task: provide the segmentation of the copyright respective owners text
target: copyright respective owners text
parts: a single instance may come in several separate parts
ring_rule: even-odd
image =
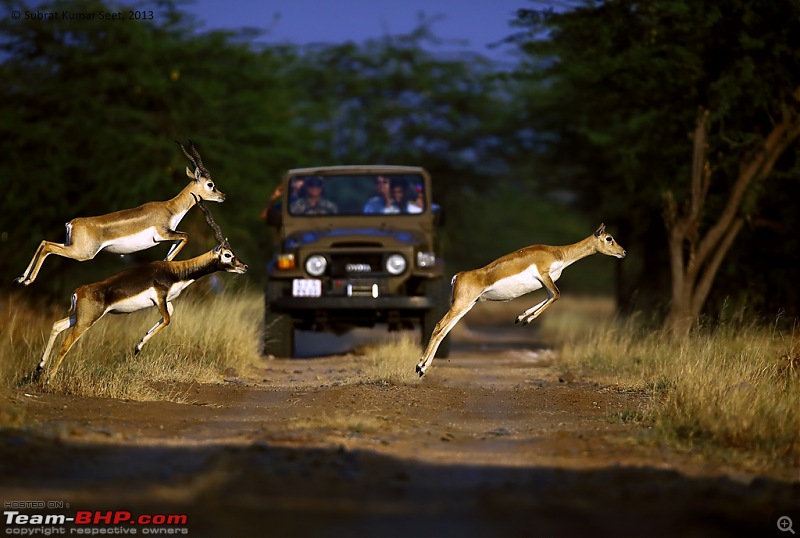
[[[113,22],[120,21],[150,21],[154,20],[156,16],[156,12],[152,10],[125,9],[117,11],[105,10],[84,11],[78,10],[65,9],[63,10],[11,10],[10,15],[11,19],[22,21],[105,21]]]
[[[140,535],[185,536],[190,535],[188,516],[184,513],[136,513],[125,510],[101,510],[83,507],[77,508],[69,502],[55,500],[53,501],[4,501],[2,520],[4,524],[3,534],[7,536],[43,536],[76,535],[102,536],[109,535]]]

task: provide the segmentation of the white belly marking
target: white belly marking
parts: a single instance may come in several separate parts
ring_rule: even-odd
[[[154,246],[158,241],[162,239],[156,231],[155,227],[150,227],[146,229],[131,235],[104,243],[103,248],[108,252],[120,254],[124,254],[141,251]]]
[[[481,296],[479,300],[502,301],[507,301],[521,296],[541,288],[542,284],[539,278],[539,273],[534,264],[522,272],[499,280],[487,288]]]
[[[104,313],[125,314],[152,307],[157,306],[157,296],[155,288],[151,287],[133,296],[120,301],[108,306]],[[179,282],[172,285],[167,295],[167,302],[171,301],[179,295],[187,287],[195,281],[193,280]]]
[[[125,314],[152,307],[156,304],[156,294],[154,288],[149,288],[133,296],[112,304],[106,308],[106,312]]]

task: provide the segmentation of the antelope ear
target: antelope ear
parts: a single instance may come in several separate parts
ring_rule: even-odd
[[[594,234],[597,238],[598,237],[605,232],[605,227],[604,223],[601,223],[601,224]]]
[[[187,165],[186,170],[186,175],[192,179],[194,180],[198,178],[195,177],[195,174],[191,171],[189,167]]]

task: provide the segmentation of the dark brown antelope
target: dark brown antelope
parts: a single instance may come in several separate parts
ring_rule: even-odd
[[[197,150],[190,141],[191,155],[182,144],[178,143],[182,151],[195,167],[194,173],[187,166],[186,173],[193,180],[178,195],[168,201],[150,202],[137,207],[94,217],[76,218],[66,224],[66,241],[62,244],[43,240],[25,271],[15,282],[27,286],[35,280],[46,257],[53,254],[81,261],[91,260],[102,250],[113,253],[126,254],[147,249],[161,242],[174,242],[167,254],[165,261],[172,261],[188,241],[188,234],[175,230],[181,220],[198,199],[217,202],[223,202],[226,195],[217,189]]]
[[[528,324],[538,317],[559,298],[560,293],[555,283],[566,267],[583,258],[596,253],[622,258],[626,257],[626,252],[605,229],[602,223],[595,233],[580,242],[565,246],[532,245],[501,257],[482,268],[456,274],[452,281],[452,306],[434,328],[426,350],[416,367],[417,373],[422,377],[432,362],[440,343],[466,313],[479,301],[508,301],[544,287],[549,297],[516,317],[516,323]]]
[[[198,204],[215,234],[218,244],[214,249],[193,259],[179,261],[154,261],[142,266],[124,271],[102,281],[82,286],[76,289],[72,296],[69,316],[54,323],[47,345],[33,379],[39,379],[58,334],[72,327],[63,342],[59,353],[53,364],[46,379],[47,383],[53,378],[65,356],[78,339],[94,324],[106,314],[125,314],[155,306],[162,316],[159,322],[149,329],[134,349],[134,354],[138,354],[147,342],[170,323],[173,312],[172,302],[184,289],[203,276],[219,271],[243,274],[248,267],[237,258],[201,199]]]

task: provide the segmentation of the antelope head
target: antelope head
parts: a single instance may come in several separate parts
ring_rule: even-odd
[[[194,172],[188,167],[186,167],[186,175],[190,178],[195,181],[194,193],[202,200],[218,202],[223,202],[225,199],[225,194],[216,188],[210,173],[204,166],[200,155],[191,140],[189,142],[190,147],[188,151],[180,142],[176,141],[184,154],[195,167]]]
[[[605,231],[605,225],[601,224],[594,234],[597,252],[607,255],[619,258],[623,258],[627,255],[625,249],[615,241],[613,237]]]
[[[247,272],[248,266],[239,260],[233,251],[227,239],[223,235],[220,228],[216,223],[209,209],[205,206],[204,201],[200,199],[197,204],[203,212],[207,222],[213,231],[218,244],[212,251],[214,256],[219,261],[221,270],[241,274]]]

